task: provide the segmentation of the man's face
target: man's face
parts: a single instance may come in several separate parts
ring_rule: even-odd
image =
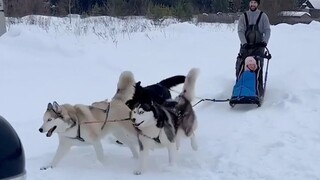
[[[252,0],[251,0],[249,4],[249,7],[251,11],[253,11],[257,10],[258,4],[256,1]]]

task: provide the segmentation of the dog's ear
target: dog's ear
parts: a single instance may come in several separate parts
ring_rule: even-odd
[[[53,110],[53,105],[50,103],[48,103],[47,108],[47,110]]]
[[[142,81],[138,81],[135,85],[135,88],[138,89],[142,89],[141,82]]]
[[[133,110],[135,106],[135,101],[132,99],[131,99],[127,101],[126,104],[131,110]]]
[[[53,111],[58,114],[60,114],[62,111],[61,107],[55,100],[53,103]]]

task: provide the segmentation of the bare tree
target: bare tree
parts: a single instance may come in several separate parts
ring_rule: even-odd
[[[46,0],[4,0],[6,16],[13,17],[20,17],[33,14],[42,15],[49,15],[50,13],[50,3]]]
[[[50,3],[46,1],[42,0],[25,0],[23,1],[24,3],[25,11],[26,15],[49,15],[50,13]]]
[[[59,1],[58,1],[55,8],[57,10],[55,10],[57,15],[60,16],[66,16],[71,10],[71,6],[72,6],[69,2],[69,0],[61,0]]]
[[[20,0],[4,0],[6,16],[11,17],[20,17],[24,15],[23,4],[24,3]]]
[[[234,9],[237,11],[240,11],[241,9],[241,0],[233,0]]]

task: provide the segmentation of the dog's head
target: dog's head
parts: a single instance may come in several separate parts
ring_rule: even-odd
[[[134,108],[132,112],[132,118],[134,122],[134,126],[139,129],[142,129],[149,126],[153,126],[157,125],[158,115],[158,113],[154,105],[146,103],[142,103]]]
[[[191,102],[185,97],[183,93],[181,94],[175,98],[176,106],[175,104],[175,109],[179,110],[180,111],[181,111],[187,108],[187,106],[191,105]]]
[[[126,103],[128,107],[132,110],[141,104],[145,103],[150,104],[152,104],[152,99],[148,91],[144,89],[145,88],[141,86],[141,81],[140,81],[135,84],[135,91],[133,96],[132,99],[128,100]]]
[[[63,106],[61,106],[56,102],[55,101],[51,104],[52,103],[48,103],[47,109],[43,117],[43,123],[41,127],[39,129],[40,132],[43,133],[47,132],[46,136],[49,137],[51,136],[53,132],[60,133],[64,132],[69,128],[73,126],[75,126],[76,122],[72,119],[70,118],[69,114],[64,111],[66,111]]]

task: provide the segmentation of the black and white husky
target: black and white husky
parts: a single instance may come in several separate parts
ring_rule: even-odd
[[[175,164],[175,154],[180,145],[180,139],[184,136],[191,138],[191,145],[194,150],[197,150],[197,145],[194,132],[197,127],[197,123],[196,116],[191,104],[194,97],[195,85],[199,70],[193,67],[189,72],[185,79],[182,93],[173,100],[161,105],[155,102],[150,98],[148,100],[148,95],[146,94],[144,102],[136,105],[136,106],[132,112],[132,117],[134,121],[134,124],[138,132],[138,138],[140,150],[139,161],[139,168],[133,173],[137,175],[141,174],[145,169],[147,156],[150,149],[161,147],[166,147],[168,150],[170,164]]]
[[[144,103],[145,99],[146,95],[147,96],[153,100],[151,101],[158,103],[158,104],[162,104],[167,100],[172,98],[169,90],[173,87],[178,85],[184,83],[185,79],[185,76],[181,75],[177,75],[165,79],[157,83],[143,87],[141,85],[141,81],[137,82],[135,85],[135,91],[133,96],[130,100],[126,102],[130,109],[134,108],[136,104],[139,104]]]

